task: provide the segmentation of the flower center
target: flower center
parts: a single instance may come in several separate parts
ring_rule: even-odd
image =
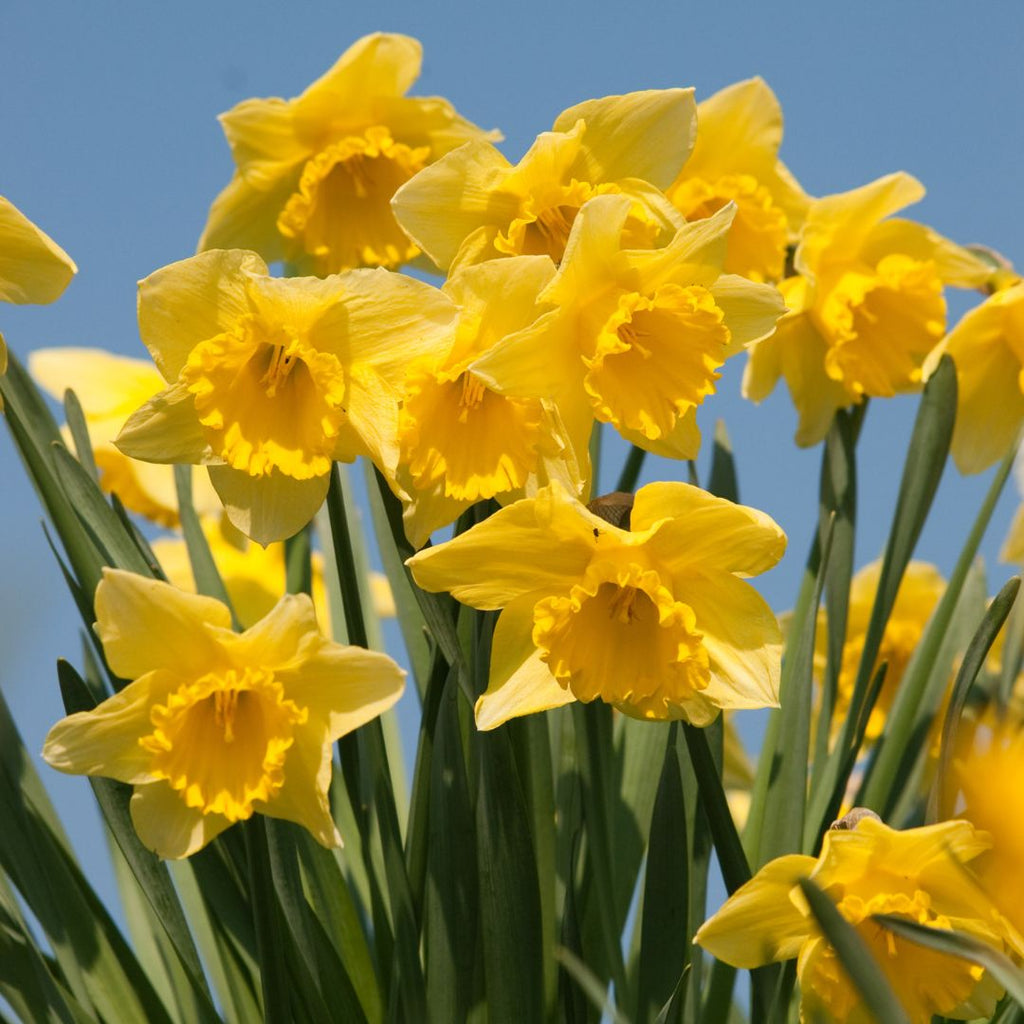
[[[873,271],[845,271],[832,286],[816,314],[820,328],[829,343],[824,366],[828,375],[858,395],[888,397],[921,385],[921,363],[944,333],[946,310],[941,281],[932,262],[920,262],[900,253],[884,257]]]
[[[309,712],[284,697],[284,690],[268,669],[245,669],[206,674],[196,681],[184,684],[168,696],[166,703],[153,706],[149,717],[154,730],[138,741],[152,756],[153,779],[165,779],[189,806],[207,814],[220,814],[232,821],[250,818],[256,803],[268,803],[284,784],[286,755],[293,742],[295,726],[306,723]]]
[[[690,606],[675,600],[655,572],[634,564],[619,566],[600,561],[589,568],[583,582],[573,587],[568,596],[544,598],[534,608],[533,640],[555,678],[579,700],[587,702],[599,697],[637,718],[672,718],[685,714],[684,705],[709,684],[709,658]]]
[[[713,392],[731,335],[712,294],[703,287],[667,284],[659,286],[651,298],[633,292],[621,295],[616,308],[598,334],[593,356],[583,358],[588,369],[583,382],[598,419],[636,431],[653,440],[667,436],[686,412]]]
[[[540,400],[506,397],[491,391],[478,377],[467,371],[420,371],[409,374],[400,424],[401,462],[407,465],[417,486],[425,490],[443,482],[445,496],[461,501],[475,501],[522,488],[538,463],[538,448],[542,440],[542,408]]]
[[[289,258],[302,269],[323,276],[347,268],[363,266],[396,267],[414,258],[419,251],[403,232],[391,212],[390,201],[397,189],[424,167],[430,154],[430,146],[412,147],[395,141],[386,127],[373,125],[361,136],[349,136],[328,145],[305,164],[295,193],[289,197],[277,220],[277,229],[290,244]]]
[[[785,212],[774,203],[770,191],[750,174],[724,175],[712,182],[698,177],[687,178],[673,187],[669,194],[670,199],[689,221],[708,218],[731,201],[737,203],[737,211],[729,233],[727,255],[723,268],[725,272],[739,274],[756,281],[776,281],[783,277],[788,237],[788,222]]]
[[[343,367],[334,355],[318,350],[288,332],[287,328],[267,326],[253,316],[244,317],[232,331],[202,342],[191,351],[181,377],[194,397],[196,411],[212,450],[229,465],[257,477],[276,470],[299,480],[327,474],[336,440],[345,419],[344,399],[346,390]]]

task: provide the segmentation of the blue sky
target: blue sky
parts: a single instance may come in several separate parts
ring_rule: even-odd
[[[424,73],[414,92],[445,95],[472,121],[505,132],[504,151],[514,160],[561,110],[585,98],[645,88],[694,85],[699,99],[730,83],[759,73],[779,95],[787,121],[782,156],[808,192],[818,195],[853,188],[889,171],[908,170],[925,182],[929,196],[909,213],[959,242],[984,242],[1024,265],[1020,100],[1024,92],[1024,4],[1011,0],[980,5],[952,3],[632,4],[562,5],[525,0],[511,5],[397,3],[359,6],[311,3],[87,4],[9,4],[3,17],[5,97],[0,113],[4,157],[0,190],[71,253],[81,273],[54,307],[0,307],[0,329],[18,355],[49,345],[91,345],[142,357],[135,321],[135,282],[160,266],[192,254],[210,203],[233,169],[216,115],[247,96],[295,96],[362,34],[378,30],[407,32],[425,44]],[[39,528],[40,511],[8,438],[0,435],[0,588],[0,682],[33,751],[61,712],[53,663],[58,656],[78,659],[77,619]],[[760,588],[779,611],[791,604],[816,513],[819,450],[797,451],[791,441],[796,419],[783,389],[756,409],[738,397],[743,360],[734,360],[701,417],[706,435],[721,416],[735,440],[742,499],[773,514],[790,535],[791,552]],[[910,397],[871,405],[861,447],[860,565],[876,557],[884,542],[916,402]],[[918,553],[949,573],[990,475],[963,480],[949,467]],[[42,769],[82,844],[97,841],[96,820],[73,806],[87,787]],[[1005,495],[983,549],[995,590],[1010,574],[995,558],[1018,498]],[[682,477],[685,468],[659,462],[642,479]],[[950,316],[958,316],[976,297],[953,296]]]

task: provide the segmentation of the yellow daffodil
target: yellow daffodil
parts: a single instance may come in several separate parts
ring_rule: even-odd
[[[695,108],[692,88],[645,91],[590,100],[569,108],[556,118],[552,132],[542,133],[515,167],[494,147],[480,140],[466,144],[424,170],[398,191],[392,203],[399,223],[439,268],[511,255],[548,255],[557,263],[562,257],[575,217],[585,202],[596,195],[614,193],[630,197],[629,230],[633,244],[650,245],[670,234],[681,220],[660,190],[672,183],[691,150],[695,124]]]
[[[730,232],[724,270],[760,281],[776,281],[783,278],[788,245],[795,241],[810,200],[777,156],[783,133],[783,117],[777,97],[763,80],[757,77],[729,86],[697,105],[697,135],[693,153],[666,194],[688,221],[707,217],[731,201],[738,207]]]
[[[1001,458],[1014,444],[1024,420],[1024,284],[1019,277],[1008,275],[999,279],[1001,287],[980,305],[967,313],[928,359],[926,375],[945,352],[954,359],[958,384],[957,411],[951,450],[954,461],[963,474],[980,472]]]
[[[594,419],[613,424],[624,438],[651,452],[673,458],[694,458],[700,445],[695,409],[714,389],[724,359],[771,332],[785,308],[775,287],[720,273],[734,208],[732,204],[705,220],[683,225],[663,249],[632,249],[627,229],[632,203],[627,197],[611,195],[591,199],[577,215],[560,269],[538,298],[552,307],[530,326],[496,345],[472,364],[472,370],[498,392],[516,397],[550,397],[558,406],[577,452],[585,451]]]
[[[425,360],[409,368],[400,423],[400,453],[396,489],[406,493],[405,529],[414,547],[421,547],[435,530],[453,521],[465,509],[481,499],[495,498],[505,505],[555,478],[573,493],[582,493],[580,458],[567,437],[557,408],[549,399],[508,397],[494,392],[468,368],[472,362],[503,339],[530,325],[537,316],[537,297],[556,272],[553,263],[545,256],[523,256],[464,267],[449,278],[443,290],[459,308],[459,317],[450,350],[439,359]]]
[[[179,521],[175,483],[171,467],[142,462],[127,457],[114,444],[114,439],[132,412],[163,389],[165,382],[151,361],[119,356],[101,349],[79,348],[51,348],[32,351],[29,357],[29,369],[36,381],[56,399],[62,400],[67,389],[74,390],[82,408],[103,490],[117,495],[126,508],[166,527],[176,527]],[[205,473],[194,472],[192,482],[193,504],[201,514],[212,515],[221,510],[220,502]]]
[[[779,285],[789,311],[773,335],[752,348],[744,379],[744,395],[759,402],[772,391],[780,375],[784,377],[799,415],[796,443],[811,446],[825,437],[836,409],[860,403],[865,397],[884,397],[921,388],[923,379],[922,363],[944,334],[946,313],[943,285],[974,286],[986,280],[992,271],[977,258],[921,224],[890,216],[925,195],[922,185],[906,173],[896,173],[851,191],[814,200],[809,208],[795,256],[796,274]]]
[[[248,628],[268,614],[286,588],[286,566],[283,543],[274,543],[264,548],[251,543],[222,518],[207,518],[202,521],[203,531],[237,617],[243,627]],[[151,547],[168,581],[180,589],[192,592],[196,590],[191,563],[184,539],[167,537],[153,541]],[[331,619],[324,579],[323,558],[319,552],[312,552],[312,597],[317,619],[325,635],[331,636]],[[379,573],[370,573],[370,586],[376,614],[380,617],[393,617],[395,612],[394,600],[386,577]]]
[[[91,711],[73,714],[54,725],[46,739],[42,756],[54,767],[64,772],[111,777],[133,786],[131,817],[143,843],[164,858],[182,858],[195,853],[232,824],[256,812],[299,823],[326,847],[341,842],[327,803],[334,741],[389,709],[402,694],[404,673],[386,655],[331,643],[318,630],[311,600],[304,596],[285,596],[266,617],[242,634],[233,632],[227,607],[209,597],[185,594],[168,584],[108,568],[96,593],[97,630],[111,671],[132,682]]]
[[[75,264],[63,249],[26,217],[6,198],[0,197],[0,300],[17,304],[47,304],[56,300],[64,291],[77,269]]]
[[[365,454],[393,477],[397,454],[398,403],[406,364],[446,344],[456,312],[452,302],[435,288],[381,269],[349,271],[325,278],[271,278],[262,259],[252,252],[214,250],[161,269],[139,284],[139,330],[168,386],[131,416],[115,442],[124,454],[147,461],[204,464],[233,524],[261,545],[290,536],[312,518],[327,492],[331,462]]]
[[[820,856],[788,855],[769,862],[699,929],[694,940],[722,961],[744,969],[798,957],[797,971],[801,989],[801,1020],[827,1019],[850,1024],[869,1024],[873,1021],[831,947],[818,928],[798,886],[798,879],[809,877],[831,897],[846,920],[855,927],[914,1024],[929,1024],[934,1013],[960,1020],[991,1015],[1002,989],[981,967],[900,938],[871,920],[873,914],[894,914],[929,927],[961,931],[1001,951],[1022,952],[1019,938],[963,867],[990,848],[990,836],[959,820],[897,832],[871,816],[862,816],[853,828],[826,832]]]
[[[884,661],[888,664],[883,685],[868,721],[865,737],[870,743],[880,735],[908,664],[920,641],[926,626],[945,589],[945,581],[934,565],[913,560],[908,565],[898,590],[895,602],[884,632],[874,670]],[[846,635],[839,674],[833,722],[837,729],[848,714],[880,577],[881,561],[864,566],[851,580]],[[824,670],[827,628],[826,616],[823,610],[818,617],[815,663],[819,679]]]
[[[641,719],[682,719],[703,726],[714,720],[720,709],[774,706],[777,702],[781,640],[777,620],[761,597],[743,578],[771,569],[785,550],[785,535],[768,516],[682,483],[653,483],[637,491],[626,528],[616,527],[553,483],[530,498],[511,504],[453,540],[418,553],[407,562],[418,584],[428,591],[450,591],[459,601],[481,610],[503,609],[494,633],[488,689],[476,704],[477,727],[490,730],[511,718],[579,701],[601,699]]]
[[[397,188],[441,155],[472,139],[500,139],[500,133],[483,131],[457,114],[451,104],[439,97],[409,97],[405,94],[419,76],[422,57],[420,42],[403,35],[377,33],[356,41],[329,71],[294,99],[247,99],[220,117],[237,168],[232,181],[214,202],[199,248],[249,248],[269,261],[285,259],[303,273],[323,275],[358,266],[396,267],[414,258],[419,251],[396,223],[388,203]]]

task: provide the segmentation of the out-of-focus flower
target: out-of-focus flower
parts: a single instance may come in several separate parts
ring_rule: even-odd
[[[874,914],[894,914],[929,927],[963,932],[1001,951],[1023,953],[1020,938],[964,868],[991,847],[990,837],[965,821],[952,821],[898,832],[870,816],[862,816],[851,829],[827,831],[819,857],[792,854],[769,862],[699,929],[694,940],[719,959],[744,969],[799,957],[797,969],[801,992],[801,1020],[815,1020],[822,1014],[833,1021],[866,1024],[873,1020],[815,921],[798,886],[798,879],[809,877],[830,896],[845,919],[855,927],[914,1024],[928,1024],[935,1014],[962,1020],[991,1015],[1002,989],[982,967],[902,939],[871,920]]]
[[[796,438],[798,445],[811,445],[825,438],[836,409],[860,403],[866,397],[887,397],[922,387],[924,359],[944,335],[946,312],[943,285],[976,286],[988,279],[992,270],[978,258],[923,225],[890,215],[924,196],[921,184],[905,173],[896,173],[854,190],[812,201],[795,255],[796,274],[779,285],[790,313],[780,321],[777,332],[752,348],[744,379],[744,395],[759,402],[772,391],[780,375],[784,377],[800,418]]]
[[[612,423],[625,439],[655,454],[678,458],[695,458],[701,441],[694,410],[712,392],[725,358],[770,333],[785,309],[776,288],[721,272],[734,205],[705,220],[682,226],[663,249],[632,249],[626,231],[632,203],[627,197],[610,195],[590,200],[576,218],[560,269],[538,298],[554,307],[525,329],[495,345],[472,365],[472,370],[501,394],[552,398],[560,410],[576,451],[585,451],[594,419]]]
[[[1017,508],[999,555],[1000,560],[1024,566],[1024,500]],[[1016,480],[1018,495],[1024,498],[1024,457],[1022,449],[1018,449],[1014,469],[1014,475]]]
[[[951,450],[954,461],[962,474],[980,472],[1004,456],[1014,444],[1024,420],[1024,284],[1018,276],[996,276],[1001,287],[979,306],[966,313],[929,358],[925,368],[926,376],[936,366],[942,354],[947,353],[953,358],[957,377],[957,411]]]
[[[444,153],[472,139],[500,139],[500,133],[483,131],[457,114],[451,104],[439,97],[408,97],[404,95],[419,76],[422,56],[420,42],[403,35],[377,33],[356,41],[327,73],[294,99],[246,99],[220,118],[237,167],[232,181],[213,204],[198,248],[245,248],[257,251],[267,262],[284,258],[301,272],[322,276],[357,266],[395,267],[414,258],[419,251],[395,222],[389,203],[396,189]]]
[[[269,613],[286,589],[286,563],[283,543],[276,543],[263,547],[253,544],[223,518],[207,518],[202,521],[203,531],[238,620],[243,628],[249,628]],[[195,593],[196,587],[186,544],[180,537],[166,537],[153,541],[151,547],[168,580],[180,589]],[[312,598],[317,620],[325,636],[331,636],[331,618],[324,577],[323,557],[318,551],[311,554],[312,574]],[[386,575],[373,572],[369,581],[375,612],[379,617],[394,617],[395,604]]]
[[[638,490],[625,529],[613,525],[552,483],[533,498],[513,503],[449,542],[421,551],[407,562],[418,584],[428,591],[447,590],[466,605],[487,610],[503,609],[494,633],[488,690],[476,703],[477,727],[490,730],[510,718],[579,701],[603,700],[641,719],[682,719],[698,725],[709,724],[723,708],[751,708],[777,705],[781,639],[776,619],[765,602],[743,578],[771,569],[785,550],[785,535],[767,515],[681,483],[654,483]]]
[[[472,362],[503,339],[530,325],[537,318],[538,296],[556,271],[548,257],[524,256],[463,267],[451,275],[443,290],[460,309],[450,350],[439,358],[419,362],[409,367],[399,428],[401,453],[397,469],[397,489],[406,492],[405,529],[413,546],[420,548],[434,531],[454,520],[462,511],[481,499],[494,498],[506,505],[556,478],[573,494],[583,490],[580,462],[587,463],[587,453],[574,451],[556,405],[546,398],[505,396],[494,391],[469,368]]]
[[[575,217],[583,204],[594,196],[613,192],[630,197],[628,228],[631,245],[648,246],[671,235],[681,218],[661,191],[672,183],[694,145],[695,107],[692,88],[645,91],[584,101],[557,116],[552,132],[542,133],[515,167],[494,147],[480,140],[466,144],[424,170],[396,193],[393,204],[399,223],[439,268],[511,255],[548,255],[557,263],[562,257]]]
[[[17,304],[48,304],[60,297],[77,270],[76,265],[62,248],[25,216],[6,198],[0,197],[0,300]]]
[[[173,470],[168,466],[137,461],[123,454],[112,442],[132,412],[164,388],[165,382],[150,361],[124,357],[99,349],[67,347],[34,350],[29,356],[28,367],[35,380],[56,399],[62,400],[67,389],[74,390],[82,408],[103,490],[116,494],[126,508],[142,515],[163,526],[176,527],[179,521],[176,491]],[[192,485],[193,504],[202,515],[213,515],[221,509],[220,502],[205,473],[193,472]],[[70,433],[65,429],[65,437],[70,442]]]
[[[89,712],[76,713],[55,724],[46,739],[42,756],[54,767],[65,772],[110,777],[134,786],[130,815],[143,843],[164,858],[181,858],[195,853],[230,825],[256,812],[299,823],[326,847],[341,842],[327,803],[333,741],[389,709],[402,694],[404,672],[385,655],[329,642],[318,629],[311,601],[305,596],[285,596],[264,619],[242,634],[233,633],[227,607],[208,597],[187,594],[168,584],[108,568],[96,593],[97,630],[111,671],[133,682]]]
[[[773,92],[761,78],[757,77],[729,86],[697,105],[697,139],[692,154],[666,194],[689,222],[710,216],[731,201],[738,206],[729,234],[724,270],[759,281],[776,281],[783,278],[788,245],[795,241],[810,200],[778,157],[783,131],[782,110]]]
[[[945,581],[934,565],[913,560],[908,565],[898,590],[895,602],[884,632],[873,671],[884,661],[888,664],[883,686],[869,718],[865,735],[866,741],[873,742],[880,735],[910,659],[919,644],[925,628],[945,589]],[[850,588],[846,635],[839,674],[833,722],[837,729],[849,711],[881,572],[881,561],[866,566],[854,575]],[[824,673],[827,630],[827,619],[823,609],[817,619],[815,670],[819,680]]]
[[[393,478],[398,455],[398,406],[406,365],[446,344],[456,312],[452,302],[436,288],[384,270],[354,270],[324,278],[271,278],[262,259],[252,252],[214,250],[161,269],[140,283],[139,322],[141,335],[168,386],[132,415],[115,441],[123,453],[150,462],[204,464],[233,524],[261,545],[291,536],[311,519],[326,495],[332,459],[349,461],[364,453]]]

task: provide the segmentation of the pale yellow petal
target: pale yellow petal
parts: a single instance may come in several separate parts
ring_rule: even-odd
[[[569,688],[561,686],[551,673],[532,640],[533,608],[542,595],[535,592],[516,599],[501,613],[493,637],[488,689],[475,703],[476,728],[490,731],[512,718],[565,705],[575,699]]]
[[[583,574],[595,548],[596,534],[611,527],[565,493],[557,483],[529,498],[501,509],[483,522],[445,544],[423,550],[406,562],[419,585],[428,591],[450,591],[459,601],[481,609],[499,609],[520,595],[531,591],[567,589]]]
[[[484,142],[468,142],[423,169],[395,193],[391,205],[398,223],[420,248],[444,271],[451,265],[465,239],[475,231],[489,224],[506,223],[512,219],[518,206],[518,198],[513,194],[502,195],[499,189],[512,168],[507,160],[494,146]]]
[[[253,252],[212,250],[162,268],[139,282],[138,313],[140,335],[165,379],[170,383],[175,382],[193,347],[200,342],[216,336],[234,325],[248,310],[245,272],[267,275],[267,268],[262,258]]]
[[[121,452],[134,459],[163,464],[171,463],[202,464],[212,460],[212,452],[195,410],[194,399],[185,384],[175,384],[148,400],[128,417],[113,443]]]
[[[793,854],[773,860],[734,893],[720,910],[701,926],[693,940],[718,959],[737,967],[750,969],[795,957],[803,943],[811,937],[811,927],[807,919],[790,898],[790,894],[800,878],[808,876],[816,863],[813,857]]]
[[[7,199],[0,197],[0,300],[18,304],[44,304],[56,301],[77,271],[76,265],[62,248],[25,216]]]
[[[418,550],[430,539],[434,532],[455,521],[462,512],[473,503],[467,500],[456,500],[445,495],[443,481],[428,489],[413,489],[411,482],[406,481],[409,498],[405,505],[403,513],[403,525],[406,536],[413,547]]]
[[[697,421],[697,407],[690,407],[677,421],[674,427],[661,438],[651,439],[639,430],[633,430],[622,424],[616,425],[616,430],[627,441],[655,455],[678,460],[695,459],[699,454],[702,437]]]
[[[271,610],[243,633],[226,639],[226,652],[239,667],[256,664],[276,671],[285,668],[293,668],[321,647],[322,639],[312,601],[306,594],[286,594],[280,598]]]
[[[277,220],[291,194],[296,192],[300,170],[296,168],[288,174],[284,174],[267,189],[258,189],[237,172],[212,203],[206,224],[197,246],[197,251],[241,249],[257,251],[271,262],[284,258],[284,241],[277,227]]]
[[[96,632],[103,643],[107,661],[113,672],[126,679],[135,679],[156,669],[165,669],[185,677],[195,678],[225,663],[223,651],[207,626],[231,629],[231,616],[225,605],[210,597],[185,593],[164,582],[122,571],[107,568],[95,594]]]
[[[586,124],[584,144],[571,169],[575,179],[596,183],[615,182],[625,178],[641,178],[661,189],[667,188],[678,174],[690,153],[697,130],[697,115],[693,88],[650,90],[589,100],[570,108],[559,115],[553,126],[555,131],[569,131],[581,118]]]
[[[1016,511],[1010,527],[999,554],[999,560],[1024,566],[1024,505],[1020,505]]]
[[[728,354],[733,355],[741,349],[768,336],[775,330],[779,318],[787,311],[781,293],[773,285],[759,284],[734,275],[723,275],[717,279],[710,289],[716,303],[725,315],[725,321],[731,336]]]
[[[695,284],[710,288],[719,278],[726,255],[729,231],[736,213],[736,205],[730,202],[709,217],[682,225],[668,245],[656,250],[638,250],[628,254],[628,264],[641,275],[644,291],[649,292],[662,283],[673,282],[682,285]]]
[[[136,787],[130,802],[130,812],[134,826],[142,844],[164,859],[181,859],[198,852],[231,824],[230,818],[217,814],[203,814],[202,809],[189,807],[177,792],[165,780]]]
[[[938,274],[944,283],[961,287],[981,288],[992,275],[992,267],[964,248],[949,240],[925,225],[900,218],[891,218],[875,226],[860,253],[865,262],[874,265],[889,253],[901,253],[921,262],[932,261]]]
[[[734,503],[682,482],[659,482],[644,486],[637,491],[631,515],[631,529],[635,534],[661,523],[660,527],[644,545],[656,562],[673,572],[682,571],[686,567],[704,567],[750,576],[766,572],[780,560],[786,549],[786,535],[770,516],[754,508]]]
[[[260,191],[269,191],[283,176],[289,173],[311,155],[311,149],[296,136],[291,104],[280,98],[261,99],[251,98],[240,103],[219,117],[223,129],[239,172],[247,184]]]
[[[209,466],[210,479],[220,498],[231,523],[245,535],[263,546],[293,536],[312,519],[326,497],[329,481],[329,474],[299,481],[276,470],[260,477],[226,466]]]

